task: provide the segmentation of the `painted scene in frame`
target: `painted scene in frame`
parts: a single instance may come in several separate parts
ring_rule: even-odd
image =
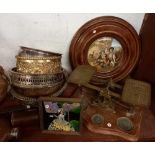
[[[63,102],[57,101],[58,102],[47,101],[49,102],[44,102],[44,106],[46,114],[46,117],[44,121],[46,122],[46,129],[52,131],[75,132],[79,132],[80,130],[80,113],[81,109],[80,107],[80,103]]]
[[[97,71],[104,72],[109,72],[115,69],[119,63],[121,59],[123,51],[123,49],[121,45],[116,39],[109,37],[103,37],[94,41],[90,46],[88,50],[88,57],[87,55],[88,62],[91,66],[95,66],[97,69]]]

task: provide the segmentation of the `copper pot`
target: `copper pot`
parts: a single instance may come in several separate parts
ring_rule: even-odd
[[[9,81],[7,77],[4,73],[4,69],[0,66],[0,103],[6,96],[9,83],[8,81]]]

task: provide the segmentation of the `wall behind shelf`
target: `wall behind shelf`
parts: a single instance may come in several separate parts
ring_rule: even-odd
[[[124,19],[128,21],[136,30],[139,33],[144,16],[144,13],[139,14],[135,13],[121,14],[113,13],[115,14],[104,14],[106,13],[100,14],[81,14],[53,14],[55,13],[47,14],[28,14],[30,13],[22,14],[0,14],[0,65],[2,65],[7,72],[12,68],[15,67],[16,63],[15,55],[17,55],[19,51],[19,46],[25,46],[45,50],[49,50],[54,52],[58,52],[63,54],[62,63],[63,67],[70,70],[70,65],[68,56],[69,50],[69,46],[72,38],[76,31],[86,22],[91,19],[99,16],[110,15],[119,17]]]

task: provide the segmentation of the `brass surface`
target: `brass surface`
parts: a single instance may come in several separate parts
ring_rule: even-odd
[[[49,97],[52,96],[57,96],[61,95],[61,93],[65,90],[67,86],[67,82],[66,81],[68,77],[68,73],[65,69],[64,72],[64,78],[61,82],[56,84],[54,87],[52,84],[52,87],[46,86],[48,87],[38,88],[21,88],[14,86],[12,86],[12,88],[10,92],[11,92],[12,96],[20,100],[28,102],[32,102],[37,101],[38,97],[38,96],[42,96],[49,95]]]
[[[31,48],[21,47],[21,51],[22,50],[16,57],[17,61],[16,62],[17,71],[22,73],[33,74],[53,74],[61,72],[61,54],[57,53],[55,53],[39,50],[33,49]]]
[[[51,86],[49,86],[37,88],[29,87],[31,88],[22,88],[14,86],[11,87],[19,94],[23,96],[29,97],[33,97],[46,96],[51,95],[59,90],[60,90],[64,83],[63,79],[62,81]]]
[[[87,84],[90,80],[93,75],[96,71],[95,67],[94,67],[87,65],[81,65],[77,67],[71,74],[68,80],[69,83],[72,83],[80,85]]]
[[[134,127],[134,126],[131,120],[127,117],[121,117],[117,119],[117,125],[121,130],[128,131],[132,130]]]
[[[26,74],[17,72],[16,68],[13,68],[11,71],[10,78],[11,76],[11,81],[12,85],[22,88],[39,88],[53,86],[58,83],[62,82],[64,79],[64,72],[62,69],[60,73],[52,74]]]
[[[11,79],[12,88],[18,93],[25,96],[32,97],[40,96],[51,95],[61,89],[63,86],[66,80],[66,76],[64,72],[66,71],[62,70],[61,69],[61,73],[53,74],[28,74],[20,73],[16,71],[16,68],[13,68],[11,71],[10,75]]]
[[[143,81],[139,81],[134,79],[127,79],[125,82],[125,84],[123,88],[122,97],[121,96],[122,101],[129,104],[129,105],[138,106],[144,106],[149,107],[151,103],[151,85],[148,83]]]
[[[37,58],[21,57],[17,56],[16,59],[17,57],[16,67],[17,65],[17,71],[19,72],[31,74],[52,74],[61,72],[61,57],[53,57],[41,58]]]

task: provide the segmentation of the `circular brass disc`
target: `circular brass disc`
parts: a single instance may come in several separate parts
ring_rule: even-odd
[[[134,127],[132,122],[129,118],[125,117],[121,117],[117,119],[117,126],[122,130],[127,131],[131,131],[133,128]]]
[[[94,114],[91,118],[91,119],[94,125],[95,124],[100,124],[104,122],[104,117],[102,115],[98,114]]]

